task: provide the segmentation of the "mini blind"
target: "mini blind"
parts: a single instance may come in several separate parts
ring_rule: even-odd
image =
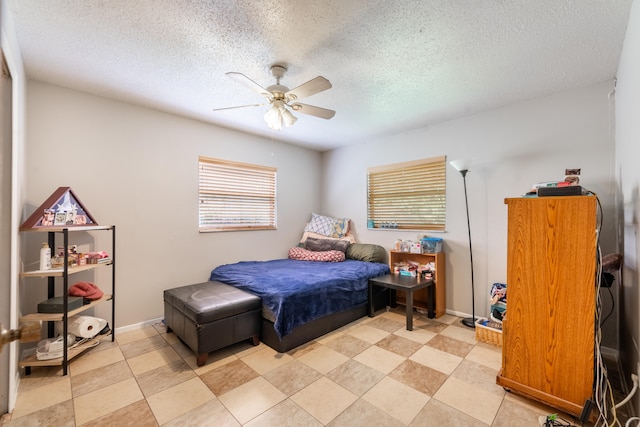
[[[446,156],[439,157],[375,167],[368,169],[368,221],[369,227],[378,228],[391,227],[401,229],[432,230],[444,231],[445,227],[446,187]]]
[[[199,156],[199,231],[204,232],[250,230],[276,229],[276,181],[277,169],[275,168],[208,158]]]

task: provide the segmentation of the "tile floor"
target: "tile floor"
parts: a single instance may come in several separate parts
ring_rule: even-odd
[[[254,347],[247,342],[211,353],[206,365],[197,368],[194,354],[161,324],[116,335],[116,342],[106,341],[75,359],[70,365],[70,376],[61,376],[61,368],[33,368],[31,376],[22,376],[14,412],[3,417],[2,426],[50,425],[55,426],[323,426],[496,426],[539,426],[538,417],[557,411],[503,390],[494,383],[501,362],[500,347],[475,341],[475,331],[461,325],[459,318],[448,315],[433,321],[418,313],[414,318],[414,331],[406,331],[403,310],[379,311],[374,319],[366,317],[287,353],[278,353],[264,344]]]

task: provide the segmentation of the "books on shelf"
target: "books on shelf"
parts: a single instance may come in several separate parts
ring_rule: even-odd
[[[547,187],[563,187],[570,186],[572,183],[568,181],[549,181],[545,182],[541,182],[534,184],[532,188],[535,189]]]
[[[100,264],[107,263],[111,262],[111,258],[87,258],[87,263],[90,264]]]

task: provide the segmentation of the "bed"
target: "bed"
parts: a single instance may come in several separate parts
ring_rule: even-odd
[[[246,261],[218,266],[212,270],[209,280],[222,282],[255,294],[262,298],[262,341],[279,352],[285,352],[327,333],[366,315],[368,303],[368,279],[390,273],[386,258],[386,249],[377,245],[355,243],[348,245],[343,255],[344,262],[323,262],[292,259],[280,259],[265,261]],[[376,310],[388,304],[388,297],[381,288],[374,291],[374,305]]]

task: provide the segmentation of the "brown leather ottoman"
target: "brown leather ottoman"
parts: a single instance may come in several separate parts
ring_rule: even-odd
[[[172,331],[197,354],[196,360],[198,366],[204,365],[210,352],[241,341],[251,338],[253,345],[258,345],[261,325],[261,298],[255,295],[226,284],[219,282],[209,281],[201,283],[170,289],[164,291],[164,309],[165,321],[168,332]]]

